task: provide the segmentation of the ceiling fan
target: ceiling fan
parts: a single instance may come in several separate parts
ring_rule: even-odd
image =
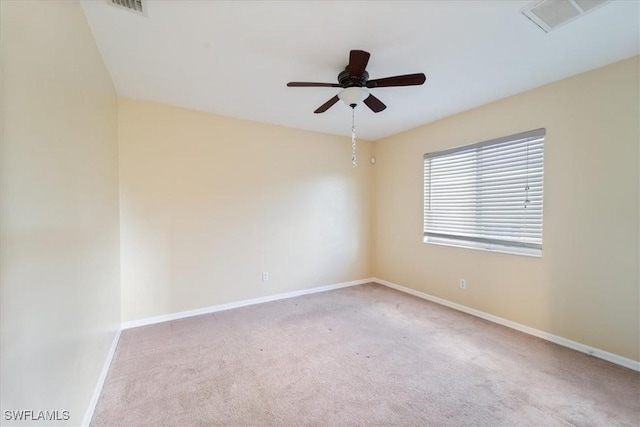
[[[325,112],[341,99],[349,106],[353,108],[361,102],[364,102],[373,112],[377,113],[382,111],[386,108],[385,104],[367,90],[375,88],[397,86],[406,86],[421,85],[425,82],[426,78],[423,73],[412,74],[395,76],[371,80],[369,80],[369,73],[365,70],[371,54],[362,50],[350,50],[349,63],[341,73],[337,76],[338,83],[292,82],[287,83],[287,87],[330,87],[343,88],[338,94],[329,100],[314,111],[316,114]]]

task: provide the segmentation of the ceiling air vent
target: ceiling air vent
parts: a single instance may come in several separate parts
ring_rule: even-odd
[[[531,4],[521,11],[523,14],[547,33],[566,23],[567,23],[611,1],[612,0],[543,0]]]
[[[146,16],[146,3],[142,0],[105,0],[108,4],[140,14]]]

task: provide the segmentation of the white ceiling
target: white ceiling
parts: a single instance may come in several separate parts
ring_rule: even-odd
[[[374,140],[501,98],[623,59],[640,53],[640,2],[633,0],[614,1],[547,34],[519,12],[529,1],[275,1],[151,0],[146,2],[148,16],[142,16],[111,6],[104,0],[81,0],[84,11],[119,95],[169,104],[240,118],[341,135],[350,134],[351,115],[348,107],[340,102],[323,114],[313,114],[314,110],[339,91],[334,88],[287,88],[287,81],[336,82],[337,74],[347,65],[349,49],[361,49],[372,53],[367,69],[372,79],[401,74],[424,72],[428,79],[424,86],[372,89],[373,93],[389,107],[378,115],[365,108],[357,108],[356,117],[359,137]]]

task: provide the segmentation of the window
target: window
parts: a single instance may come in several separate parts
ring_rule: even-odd
[[[424,155],[424,242],[528,255],[541,256],[542,247],[543,191],[543,155],[545,128],[515,135]]]

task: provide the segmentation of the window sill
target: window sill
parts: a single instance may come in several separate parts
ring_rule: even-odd
[[[439,239],[431,237],[423,237],[423,243],[430,245],[444,246],[469,249],[513,255],[517,255],[538,258],[542,258],[542,251],[537,249],[514,247],[509,247],[497,245],[493,245],[481,244],[474,242],[451,241],[444,239]]]

